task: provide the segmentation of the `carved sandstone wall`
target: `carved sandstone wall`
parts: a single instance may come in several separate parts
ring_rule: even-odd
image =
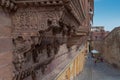
[[[104,51],[103,55],[106,61],[112,65],[117,68],[120,68],[120,27],[118,27],[116,28],[108,34],[109,35],[105,38],[104,45]]]
[[[6,69],[0,68],[4,70],[1,70],[0,73],[1,79],[12,80],[38,80],[45,79],[50,80],[54,79],[56,75],[63,70],[66,65],[70,63],[67,61],[69,61],[75,57],[81,46],[85,46],[85,45],[87,41],[87,36],[89,32],[89,27],[91,26],[90,21],[92,18],[93,14],[89,13],[90,9],[93,10],[91,6],[93,5],[93,0],[87,1],[89,0],[74,0],[76,1],[66,0],[0,0],[0,5],[3,11],[2,11],[5,15],[1,14],[3,18],[0,19],[2,22],[1,32],[1,36],[3,35],[7,35],[7,38],[2,39],[1,44],[4,44],[0,47],[2,47],[3,52],[7,51],[10,53],[5,55],[4,60],[5,58],[9,65]],[[9,15],[7,17],[6,14],[7,14]],[[1,72],[4,71],[5,73]],[[81,33],[82,30],[82,35]]]

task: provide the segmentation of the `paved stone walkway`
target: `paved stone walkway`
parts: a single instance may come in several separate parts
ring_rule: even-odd
[[[85,67],[83,71],[78,77],[76,80],[120,80],[120,71],[115,69],[107,64],[105,63],[97,63],[96,66],[91,58],[88,58],[86,62]]]

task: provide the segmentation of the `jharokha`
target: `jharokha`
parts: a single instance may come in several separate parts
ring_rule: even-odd
[[[92,23],[94,11],[94,0],[0,0],[0,80],[74,80],[75,77],[81,72],[84,65],[85,57],[85,56],[88,51],[88,38],[90,30]]]

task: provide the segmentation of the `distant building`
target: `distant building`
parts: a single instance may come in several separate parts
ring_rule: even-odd
[[[110,31],[105,31],[104,28],[104,26],[95,26],[91,28],[91,37],[93,41],[99,40],[103,40],[103,39],[109,32]]]
[[[104,26],[95,26],[91,28],[91,35],[92,45],[92,49],[98,50],[101,54],[102,52],[102,46],[104,37],[109,33],[109,31],[105,31]]]
[[[104,30],[104,26],[95,26],[91,28],[91,31],[94,32],[99,32],[103,30]]]

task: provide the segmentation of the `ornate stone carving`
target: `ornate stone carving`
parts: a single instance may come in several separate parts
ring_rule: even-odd
[[[48,8],[49,9],[43,8],[33,8],[35,7],[31,8],[23,9],[22,8],[17,11],[15,15],[14,14],[12,21],[13,19],[13,24],[15,28],[15,31],[18,32],[19,30],[19,33],[22,29],[23,32],[28,31],[33,31],[46,30],[48,28],[47,21],[48,19],[54,19],[52,18],[57,19],[58,19],[60,15],[59,13],[58,15],[59,11],[52,11],[56,8],[48,10],[50,9]],[[54,25],[54,21],[56,20],[53,20],[53,23]]]
[[[47,20],[49,28],[52,30],[53,35],[58,34],[62,32],[62,26],[59,25],[59,21],[55,20],[57,19],[49,20],[48,18],[48,22]]]
[[[14,25],[13,35],[19,38],[14,38],[13,41],[15,47],[14,54],[15,54],[14,58],[18,60],[15,61],[15,59],[13,62],[15,66],[16,71],[20,72],[21,73],[16,75],[21,78],[20,74],[22,74],[22,78],[24,78],[25,77],[27,73],[31,73],[32,71],[36,71],[35,72],[40,69],[41,69],[42,73],[44,74],[46,67],[52,60],[58,52],[59,50],[60,45],[64,43],[65,42],[64,40],[68,39],[67,36],[71,36],[74,32],[75,31],[74,26],[70,26],[70,24],[65,24],[61,18],[61,14],[60,9],[62,8],[56,7],[57,8],[51,7],[52,8],[46,7],[48,8],[42,7],[37,7],[39,8],[34,7],[31,7],[27,8],[20,8],[12,17],[13,27]],[[31,69],[31,66],[32,68],[34,70],[28,71],[30,67],[30,69]],[[32,74],[27,74],[30,75],[34,75]],[[71,20],[66,20],[69,21]],[[25,38],[28,37],[30,38]],[[35,65],[33,66],[30,65]],[[19,36],[21,37],[18,37]],[[19,56],[21,57],[18,57]]]
[[[15,62],[13,62],[15,66],[16,70],[20,70],[22,67],[22,62],[24,62],[24,57],[22,53],[20,52],[24,51],[25,47],[23,43],[24,43],[24,41],[22,37],[21,36],[15,39],[13,39],[14,46],[18,48],[15,48],[13,53],[14,55],[14,60],[13,61]]]
[[[2,9],[7,9],[9,11],[16,11],[17,9],[17,7],[13,1],[9,0],[1,0],[0,3],[0,5],[4,8]]]
[[[39,57],[40,54],[45,54],[45,50],[47,53],[46,57],[47,55],[46,61],[48,57],[49,58],[54,57],[57,53],[59,49],[60,44],[59,39],[59,37],[58,39],[56,35],[57,34],[53,35],[53,29],[57,28],[61,28],[57,26],[61,26],[58,24],[56,27],[56,23],[51,23],[49,27],[48,25],[49,28],[46,30],[40,30],[38,35],[36,36],[31,36],[30,39],[25,39],[24,37],[20,36],[16,37],[18,38],[13,39],[13,43],[15,47],[14,53],[12,54],[16,55],[14,57],[15,59],[13,61],[16,70],[19,71],[23,70],[26,64],[27,66],[28,62],[29,61],[24,61],[29,59],[27,59],[28,57],[27,53],[28,54],[32,54],[31,57],[32,55],[33,64],[39,63],[40,65],[41,63],[42,62],[38,59],[42,57]],[[48,61],[48,63],[44,62],[46,63],[41,65],[44,65],[40,67],[42,69],[42,73],[44,74],[45,68],[46,65],[50,63],[49,62],[50,62],[52,61]],[[24,77],[26,73],[25,74],[21,73],[24,76],[20,76],[20,74],[16,75],[23,78]],[[28,52],[26,51],[30,51],[30,53]],[[49,22],[48,23],[49,25]],[[29,44],[31,45],[28,45]],[[29,46],[31,47],[28,47]]]

